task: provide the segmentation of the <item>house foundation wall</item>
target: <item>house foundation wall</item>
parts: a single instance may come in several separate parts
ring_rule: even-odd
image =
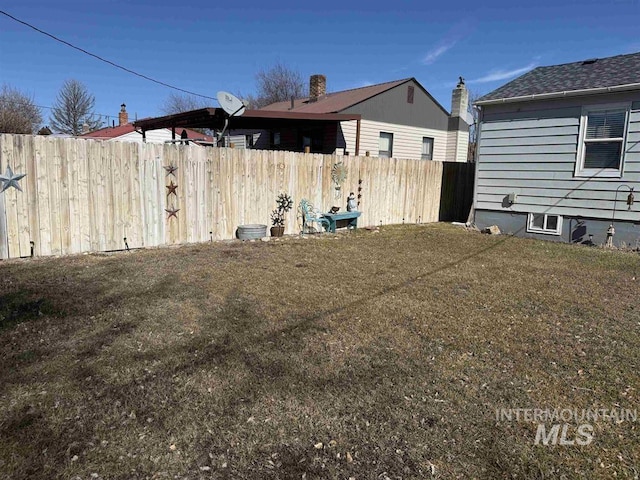
[[[598,219],[581,217],[563,216],[561,235],[544,234],[527,232],[528,214],[519,212],[505,212],[486,210],[475,210],[475,224],[480,230],[493,225],[498,226],[503,234],[513,235],[521,237],[570,243],[589,244],[591,234],[591,241],[596,245],[605,245],[607,238],[607,233],[611,220]],[[620,247],[625,246],[635,248],[640,246],[640,222],[622,221],[617,220],[614,222],[615,232],[613,242],[615,246]]]

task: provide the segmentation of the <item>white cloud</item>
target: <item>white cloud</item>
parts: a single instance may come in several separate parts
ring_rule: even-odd
[[[434,63],[443,55],[455,46],[460,41],[471,33],[474,28],[472,20],[470,18],[466,18],[459,21],[452,25],[436,45],[430,50],[426,54],[422,59],[422,65],[430,65]]]
[[[457,40],[453,40],[448,42],[439,44],[439,45],[431,50],[427,54],[423,59],[422,64],[428,65],[432,64],[441,56],[454,46],[457,42]]]
[[[504,80],[513,78],[518,76],[529,71],[537,66],[537,63],[532,62],[527,65],[523,67],[511,70],[495,70],[480,78],[467,81],[466,83],[486,83]]]

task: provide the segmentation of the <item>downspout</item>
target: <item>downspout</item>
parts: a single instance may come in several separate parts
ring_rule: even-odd
[[[477,191],[479,163],[479,149],[481,138],[481,126],[483,122],[483,109],[481,106],[477,106],[478,111],[478,115],[476,129],[476,142],[474,156],[474,171],[473,200],[467,223],[475,226],[475,216],[478,192]]]
[[[146,143],[146,130],[144,129],[142,129],[142,137],[143,143]]]
[[[354,155],[359,156],[360,147],[360,143],[361,123],[361,118],[357,118],[356,133],[355,153],[356,154]]]
[[[481,133],[481,126],[483,118],[483,109],[481,106],[477,106],[478,111],[478,115],[476,121],[476,143],[474,155],[474,163],[478,164],[477,163],[479,158],[479,148]]]

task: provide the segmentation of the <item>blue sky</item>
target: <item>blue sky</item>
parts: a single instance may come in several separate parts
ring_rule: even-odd
[[[461,74],[473,92],[486,93],[534,67],[640,51],[640,0],[528,1],[378,1],[356,2],[340,1],[220,2],[193,0],[189,2],[168,2],[163,0],[33,1],[0,2],[0,9],[76,45],[119,64],[172,85],[213,97],[220,89],[242,94],[255,91],[255,72],[278,61],[300,71],[305,78],[314,73],[325,73],[329,92],[414,76],[446,109],[450,109],[450,92]],[[0,81],[32,95],[38,105],[51,106],[64,79],[74,78],[84,82],[96,98],[96,112],[116,118],[120,103],[125,102],[131,117],[155,116],[171,90],[113,68],[0,15]]]

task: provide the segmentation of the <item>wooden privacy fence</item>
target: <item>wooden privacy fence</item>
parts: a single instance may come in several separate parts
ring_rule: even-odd
[[[458,212],[460,201],[456,200],[473,180],[473,165],[458,165],[452,175],[450,165],[439,162],[236,149],[160,144],[146,144],[3,134],[0,138],[0,173],[5,174],[8,165],[17,174],[27,174],[18,183],[23,191],[11,187],[0,195],[0,258],[12,258],[33,255],[55,255],[124,249],[126,237],[129,248],[134,248],[234,238],[237,225],[258,223],[269,224],[277,193],[288,192],[297,204],[304,197],[325,212],[334,204],[344,210],[349,192],[361,193],[361,225],[428,222],[467,216]],[[349,172],[340,190],[336,190],[331,176],[333,165],[342,161]],[[295,208],[286,217],[286,233],[300,232],[300,221]],[[169,166],[177,167],[173,174],[166,171]],[[177,185],[174,193],[166,186]],[[444,177],[449,185],[442,189]]]

